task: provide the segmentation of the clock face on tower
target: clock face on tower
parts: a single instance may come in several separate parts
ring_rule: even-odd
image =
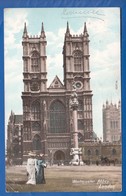
[[[75,83],[77,89],[81,89],[83,86],[82,82],[78,81]]]

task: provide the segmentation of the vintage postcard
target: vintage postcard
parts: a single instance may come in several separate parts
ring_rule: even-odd
[[[6,160],[6,192],[122,192],[122,138],[121,115],[121,31],[121,15],[119,7],[80,7],[62,8],[4,8],[4,56],[5,98],[5,140],[6,150],[5,154]]]

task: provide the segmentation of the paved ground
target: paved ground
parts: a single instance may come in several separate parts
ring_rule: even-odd
[[[26,185],[27,178],[26,174],[26,170],[25,166],[15,166],[7,167],[6,170],[6,191],[9,192],[97,192],[120,192],[122,188],[122,177],[121,166],[97,166],[93,165],[87,166],[58,166],[54,165],[56,166],[48,166],[45,170],[46,184],[40,185]]]

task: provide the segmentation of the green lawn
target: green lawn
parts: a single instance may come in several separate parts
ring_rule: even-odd
[[[60,167],[49,167],[45,169],[46,184],[38,185],[26,185],[27,178],[25,168],[21,168],[16,167],[14,171],[12,168],[8,168],[6,174],[6,191],[9,192],[93,192],[97,191],[99,192],[103,191],[110,192],[115,192],[121,191],[121,167],[107,167],[99,166],[101,167],[93,166],[73,166],[71,167],[64,166]],[[12,170],[13,172],[10,171]]]

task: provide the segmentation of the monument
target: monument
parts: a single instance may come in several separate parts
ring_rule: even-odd
[[[73,138],[73,143],[74,147],[72,148],[71,149],[70,155],[72,155],[72,157],[71,164],[74,165],[83,165],[82,156],[82,151],[80,147],[79,149],[78,142],[78,128],[77,119],[78,119],[77,117],[78,103],[79,105],[78,98],[76,90],[76,87],[74,83],[73,84],[73,88],[70,100],[70,108],[72,109],[73,125],[73,132],[72,130]]]

